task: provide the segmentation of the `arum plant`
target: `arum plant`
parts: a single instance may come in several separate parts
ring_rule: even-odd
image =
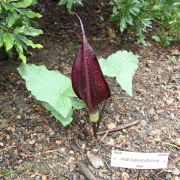
[[[110,91],[106,81],[103,75],[113,78],[121,87],[128,94],[132,97],[132,83],[133,77],[137,69],[138,65],[138,56],[132,53],[125,50],[118,51],[110,55],[106,58],[100,58],[98,63],[97,57],[89,44],[87,40],[82,22],[79,16],[76,13],[77,18],[79,19],[82,31],[82,44],[77,54],[72,67],[71,79],[60,72],[56,70],[49,70],[43,65],[27,64],[23,63],[18,67],[18,71],[23,79],[25,80],[27,88],[35,98],[46,110],[50,112],[52,116],[64,126],[68,126],[73,120],[73,114],[74,110],[78,110],[87,107],[89,114],[89,118],[93,125],[93,129],[95,137],[102,114],[102,112],[99,116],[98,105],[110,97]]]
[[[75,13],[73,13],[79,20],[82,32],[82,44],[77,54],[72,67],[72,72],[71,76],[72,80],[72,86],[75,93],[78,97],[86,103],[88,110],[89,114],[89,118],[90,120],[93,124],[94,135],[96,136],[96,124],[99,119],[99,115],[98,106],[100,104],[106,99],[110,98],[110,90],[101,70],[98,60],[92,48],[88,42],[87,39],[81,18]]]

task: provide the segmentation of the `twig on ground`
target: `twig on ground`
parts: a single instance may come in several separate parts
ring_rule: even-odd
[[[0,149],[0,152],[6,151],[12,148],[18,148],[19,150],[19,147],[17,146],[9,146],[7,147],[3,148],[5,149]]]
[[[82,173],[86,176],[87,179],[92,180],[97,180],[97,179],[93,174],[84,164],[85,163],[79,162],[77,163],[79,164],[77,164],[80,171]]]
[[[25,120],[22,120],[18,122],[14,122],[14,123],[10,121],[14,121],[12,120],[11,120],[7,122],[8,125],[1,128],[0,127],[0,132],[5,129],[7,129],[7,128],[17,124],[19,124]]]
[[[164,142],[166,143],[163,143],[163,145],[167,145],[177,148],[179,151],[180,149],[180,147],[174,144],[168,142]]]
[[[43,154],[50,153],[52,153],[60,151],[59,147],[58,149],[54,149],[46,150],[39,152],[38,152],[34,154],[34,157],[39,156]]]
[[[107,130],[105,134],[103,136],[99,142],[99,143],[103,141],[108,134],[109,134],[110,130]]]
[[[173,160],[171,164],[174,165],[179,161],[180,161],[180,156],[177,157]]]
[[[126,128],[128,128],[137,124],[141,121],[138,120],[124,125],[121,125],[116,128],[109,130],[108,130],[97,133],[99,135],[107,133],[107,131],[108,131],[108,134],[107,135],[110,133],[116,132]]]

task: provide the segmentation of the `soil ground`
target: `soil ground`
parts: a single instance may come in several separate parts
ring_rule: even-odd
[[[180,168],[180,78],[179,48],[177,44],[167,48],[163,48],[160,44],[154,42],[148,37],[147,46],[138,45],[130,33],[120,34],[118,31],[108,20],[110,13],[107,3],[98,1],[94,3],[85,4],[83,8],[78,7],[77,11],[82,18],[90,42],[98,56],[106,57],[112,53],[124,49],[139,55],[140,64],[133,82],[133,97],[128,97],[113,80],[107,80],[111,88],[112,94],[111,98],[107,101],[99,131],[106,131],[108,125],[118,126],[127,124],[136,121],[140,122],[135,125],[107,135],[108,136],[99,135],[97,140],[93,138],[91,125],[88,120],[88,116],[86,110],[78,111],[74,113],[74,121],[70,126],[65,128],[58,122],[41,106],[36,101],[27,90],[24,82],[19,75],[16,68],[20,62],[17,60],[9,61],[5,55],[1,52],[0,59],[0,164],[0,179],[33,179],[37,180],[56,179],[87,179],[76,164],[83,162],[86,167],[91,170],[94,175],[97,179],[114,180],[133,180],[137,179],[142,180],[179,180]],[[72,62],[81,42],[79,24],[66,12],[66,8],[57,6],[57,1],[46,0],[39,3],[36,10],[43,14],[43,18],[38,20],[38,24],[44,32],[44,35],[38,37],[37,41],[43,44],[44,48],[40,50],[34,50],[28,58],[28,63],[37,63],[42,62],[50,69],[57,69],[70,76]],[[136,170],[110,167],[110,162],[112,149],[141,152],[170,152],[169,160],[167,169],[151,170]],[[102,161],[104,166],[97,168],[92,165],[91,160],[86,154],[95,155],[95,161]],[[177,63],[172,63],[168,57],[173,55],[177,56]],[[82,126],[86,128],[86,133],[82,130]],[[81,121],[81,126],[78,125],[77,121]],[[154,32],[148,32],[149,36]],[[116,33],[112,33],[113,28]]]

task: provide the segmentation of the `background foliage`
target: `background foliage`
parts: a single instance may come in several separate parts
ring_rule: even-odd
[[[119,28],[120,32],[124,32],[125,30],[130,29],[135,35],[139,43],[146,44],[145,39],[145,32],[149,29],[153,30],[153,34],[152,38],[156,41],[161,43],[165,46],[169,46],[171,42],[180,41],[180,3],[176,0],[113,0],[109,0],[109,4],[112,10],[112,14],[109,19],[116,24]],[[42,16],[38,13],[36,13],[29,9],[29,8],[38,2],[35,0],[0,0],[0,48],[4,48],[11,57],[14,50],[18,52],[20,58],[23,62],[27,62],[26,61],[25,51],[28,51],[28,46],[35,48],[42,48],[41,44],[34,44],[30,37],[31,36],[33,37],[42,34],[42,30],[36,29],[38,28],[32,26],[31,20],[35,18],[39,18]],[[83,5],[84,0],[60,0],[59,3],[61,5],[66,5],[69,12],[71,12],[74,4],[78,4]]]
[[[152,1],[146,0],[110,0],[109,3],[112,8],[112,15],[110,16],[110,20],[115,23],[116,23],[119,28],[120,32],[124,32],[128,27],[132,30],[137,38],[138,42],[145,45],[145,37],[144,33],[146,32],[149,27],[156,31],[156,35],[152,37],[155,41],[160,42],[165,46],[169,46],[171,42],[180,40],[180,3],[176,0],[150,0]],[[67,5],[69,12],[71,12],[73,4],[83,4],[82,0],[60,0],[60,5],[68,4]]]
[[[39,48],[43,47],[39,44],[35,44],[31,41],[33,40],[28,39],[28,35],[33,37],[42,34],[42,30],[40,30],[36,28],[31,25],[31,19],[35,18],[39,18],[42,16],[38,13],[36,13],[29,9],[29,7],[35,4],[36,4],[36,0],[0,0],[0,48],[4,47],[7,53],[11,56],[14,49],[18,52],[19,56],[20,59],[24,62],[26,62],[26,57],[24,54],[24,50],[27,51],[27,46],[31,46],[33,48]]]
[[[83,5],[83,4],[82,0],[60,0],[59,5],[65,5],[66,4],[68,10],[70,13],[74,4],[78,4]]]
[[[150,0],[152,1],[146,0],[110,0],[110,3],[113,7],[113,12],[110,18],[111,20],[117,24],[121,32],[122,32],[129,27],[133,30],[136,36],[137,36],[138,42],[145,44],[145,39],[144,32],[146,32],[147,28],[151,28],[155,26],[157,29],[156,31],[157,35],[152,38],[159,42],[166,46],[168,46],[171,42],[179,40],[180,26],[180,4],[178,1],[174,0]]]

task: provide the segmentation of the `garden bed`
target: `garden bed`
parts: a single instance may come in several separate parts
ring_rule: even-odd
[[[0,156],[0,179],[71,179],[69,178],[86,179],[78,166],[78,162],[83,162],[92,172],[96,178],[103,179],[131,179],[129,180],[138,179],[170,179],[179,180],[180,156],[179,152],[180,148],[180,123],[179,125],[180,113],[179,109],[180,103],[180,80],[179,73],[180,69],[178,45],[173,45],[168,48],[164,48],[159,44],[154,42],[149,38],[147,41],[147,46],[138,45],[133,37],[129,33],[121,34],[108,22],[109,10],[105,2],[101,4],[97,2],[95,7],[87,6],[78,9],[79,15],[82,17],[89,40],[98,56],[106,57],[112,53],[124,49],[139,55],[140,64],[133,83],[133,97],[128,97],[114,81],[108,80],[112,90],[112,96],[106,103],[99,132],[106,131],[108,126],[112,123],[116,127],[137,121],[138,123],[130,127],[105,135],[99,135],[97,140],[92,137],[92,131],[86,110],[75,112],[73,122],[70,126],[65,128],[58,122],[41,106],[36,101],[27,90],[24,82],[20,77],[16,69],[19,63],[19,60],[8,61],[6,56],[0,55]],[[80,41],[80,30],[77,22],[67,13],[65,8],[57,6],[57,2],[50,1],[43,1],[36,7],[44,17],[38,20],[38,25],[44,30],[44,34],[37,39],[45,48],[33,51],[31,56],[28,57],[28,62],[39,63],[43,63],[50,69],[57,69],[69,76],[71,72],[71,68],[74,57],[79,47]],[[110,167],[111,149],[142,152],[170,152],[168,168],[163,170],[134,170],[119,168],[114,168]],[[90,162],[87,154],[91,153],[103,161],[104,166],[96,169]],[[169,60],[168,56],[177,55],[177,62],[173,63]],[[80,120],[81,124],[76,123]]]

